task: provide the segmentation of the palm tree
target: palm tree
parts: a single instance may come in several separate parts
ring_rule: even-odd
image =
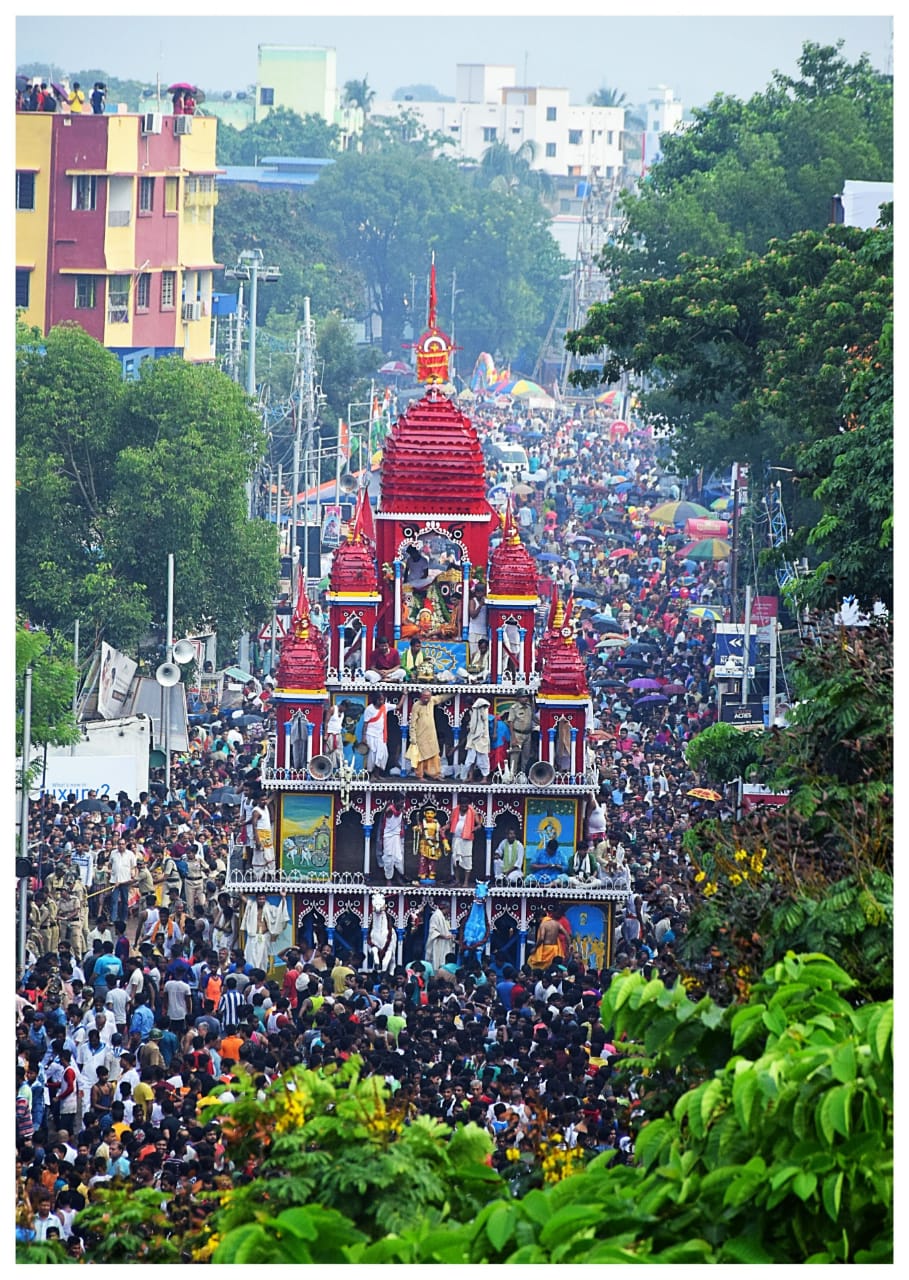
[[[588,95],[588,104],[598,107],[623,107],[627,101],[626,93],[604,86]]]
[[[362,80],[353,79],[344,83],[344,101],[346,105],[362,109],[364,117],[368,114],[375,97],[375,91],[368,85],[368,78],[364,76]]]
[[[552,177],[546,171],[532,168],[537,151],[537,144],[528,138],[516,150],[512,150],[505,141],[497,141],[488,145],[481,158],[478,173],[480,182],[491,189],[507,192],[531,191],[545,200],[553,195],[555,187]]]
[[[641,157],[641,137],[646,130],[646,110],[640,106],[629,107],[626,93],[604,86],[588,96],[588,103],[596,107],[621,108],[625,109],[625,125],[622,132],[622,149],[627,159]]]

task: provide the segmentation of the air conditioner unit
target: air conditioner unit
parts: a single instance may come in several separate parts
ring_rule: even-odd
[[[202,318],[202,305],[200,301],[183,303],[182,310],[182,318],[183,322],[198,321]]]
[[[142,117],[142,126],[141,131],[143,135],[154,134],[160,134],[162,131],[162,113],[145,113]]]
[[[174,118],[174,133],[176,136],[192,134],[192,118],[187,116],[178,116]]]

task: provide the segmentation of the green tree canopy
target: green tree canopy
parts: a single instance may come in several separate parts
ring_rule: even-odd
[[[801,76],[795,80],[776,74],[767,90],[746,101],[719,94],[707,107],[695,109],[690,127],[662,138],[662,160],[652,168],[639,192],[624,194],[622,204],[626,222],[616,244],[604,250],[604,264],[624,282],[676,274],[682,255],[716,256],[728,249],[740,256],[763,253],[773,238],[784,239],[804,229],[821,230],[830,220],[831,202],[848,178],[887,182],[893,175],[892,83],[874,71],[866,57],[851,65],[840,56],[841,42],[834,48],[806,43],[798,62]]]
[[[277,107],[261,120],[240,130],[219,119],[217,131],[217,161],[219,165],[247,166],[259,163],[264,156],[282,156],[328,158],[337,152],[340,138],[340,129],[317,114],[309,113],[303,116],[285,107]]]
[[[216,623],[232,636],[246,623],[261,617],[272,590],[278,567],[273,530],[263,523],[247,522],[245,484],[264,446],[260,426],[241,388],[210,366],[190,364],[176,357],[144,363],[138,382],[121,382],[118,362],[78,326],[58,326],[44,339],[20,326],[17,353],[17,606],[40,626],[65,629],[79,616],[96,644],[102,637],[117,645],[133,647],[150,622],[162,623],[166,615],[167,554],[174,552],[179,586],[175,602],[175,625],[190,628]]]
[[[798,500],[793,507],[791,556],[809,548],[847,593],[892,600],[892,567],[889,550],[892,497],[892,227],[888,223],[868,231],[843,226],[799,233],[784,241],[773,241],[762,256],[741,257],[731,250],[712,258],[682,256],[676,275],[621,287],[608,302],[591,307],[585,327],[568,335],[567,346],[580,355],[606,354],[601,374],[573,373],[572,382],[617,381],[624,370],[648,376],[652,385],[644,405],[672,428],[673,447],[683,474],[748,461],[761,494],[769,465],[786,465],[795,473]],[[860,496],[849,490],[864,472]]]
[[[32,669],[30,740],[33,751],[48,745],[67,746],[79,740],[79,730],[72,709],[72,703],[76,677],[72,644],[58,634],[49,634],[26,625],[20,621],[16,626],[15,667],[16,691],[16,754],[20,757],[23,747],[24,719],[24,678],[27,667]]]

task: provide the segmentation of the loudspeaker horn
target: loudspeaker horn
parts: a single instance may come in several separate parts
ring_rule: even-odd
[[[534,786],[539,787],[550,785],[555,777],[555,770],[549,762],[543,761],[538,761],[531,766],[528,772],[528,777],[530,781]]]
[[[165,662],[159,665],[155,673],[155,680],[163,687],[171,687],[177,684],[181,678],[181,672],[179,667],[174,663]]]
[[[318,781],[327,779],[333,773],[333,764],[329,757],[322,755],[316,755],[310,761],[307,767],[308,774],[315,780]]]
[[[339,488],[342,493],[352,494],[356,492],[358,488],[358,482],[355,476],[349,473],[345,473],[340,477]]]
[[[183,664],[193,661],[197,656],[195,647],[192,642],[186,639],[181,639],[173,646],[173,658],[176,663]]]

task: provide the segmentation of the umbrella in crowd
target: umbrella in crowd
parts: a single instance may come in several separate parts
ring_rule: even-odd
[[[611,406],[619,394],[619,390],[613,389],[604,392],[597,396],[595,401],[597,404]]]
[[[721,607],[706,605],[699,605],[688,608],[688,616],[698,618],[702,620],[719,621],[723,620],[725,611]]]
[[[655,523],[683,525],[688,519],[710,517],[710,511],[699,504],[685,500],[664,503],[648,512],[648,518]]]
[[[618,548],[610,552],[608,558],[611,559],[618,559],[635,555],[635,549],[622,547],[623,548]]]
[[[720,538],[705,538],[689,544],[678,551],[677,555],[681,558],[696,561],[718,561],[726,559],[731,555],[732,548],[730,543]]]
[[[677,696],[686,692],[686,687],[682,684],[675,682],[669,682],[661,687],[661,692],[669,696]]]
[[[394,360],[384,363],[378,370],[379,374],[395,376],[405,376],[412,373],[411,367],[404,362],[399,360]]]
[[[530,485],[523,483],[518,483],[513,486],[512,492],[520,496],[527,496],[529,495],[534,491]]]
[[[659,681],[648,677],[639,677],[628,682],[628,688],[640,691],[646,691],[659,690],[661,686]]]
[[[560,562],[564,557],[560,554],[546,552],[538,554],[536,558],[541,561],[548,562]]]
[[[63,100],[68,100],[68,92],[65,87],[55,82],[51,82],[51,87],[56,95]]]
[[[703,788],[694,788],[686,792],[687,796],[698,799],[708,801],[718,801],[722,799],[721,794],[711,789]]]
[[[110,813],[110,803],[96,798],[86,798],[78,803],[76,807],[76,811],[82,813],[94,812],[105,813]]]
[[[640,658],[628,657],[624,657],[617,660],[614,665],[618,668],[625,668],[642,670],[646,668],[647,663]]]
[[[598,649],[609,648],[625,648],[628,643],[627,639],[623,636],[613,635],[609,635],[600,640],[596,646]]]
[[[229,787],[219,787],[213,789],[209,794],[208,799],[213,802],[219,804],[227,804],[238,805],[241,801],[242,797],[240,793],[234,789]]]
[[[246,683],[254,679],[251,673],[236,666],[232,666],[224,669],[224,674],[234,680]]]
[[[188,82],[177,82],[167,87],[166,92],[173,93],[183,91],[195,94],[197,93],[197,87]]]
[[[606,674],[605,675],[595,674],[593,678],[598,685],[615,693],[624,693],[627,689],[626,684]]]
[[[732,507],[732,498],[727,496],[715,499],[710,505],[711,510],[716,512],[729,511]]]
[[[594,539],[586,535],[576,535],[570,539],[572,545],[593,545]],[[517,492],[517,486],[515,490]]]
[[[664,695],[659,693],[649,693],[635,700],[634,706],[648,705],[668,702],[668,698]]]

